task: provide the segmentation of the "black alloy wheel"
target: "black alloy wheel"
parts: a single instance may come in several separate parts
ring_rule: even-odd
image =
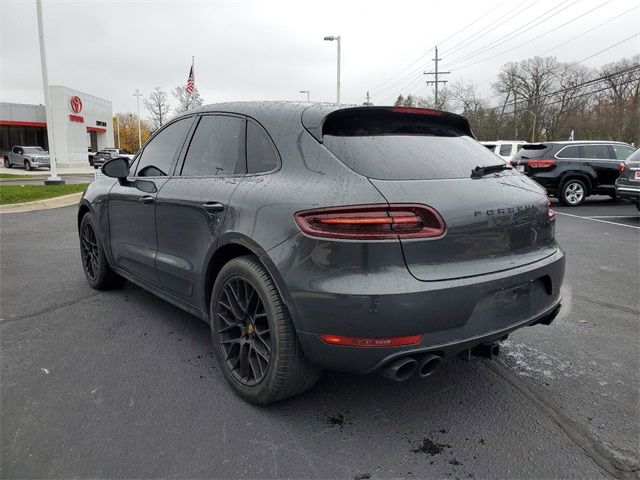
[[[81,234],[81,252],[83,265],[86,274],[90,279],[95,281],[98,277],[100,272],[99,267],[99,254],[98,245],[94,229],[90,223],[86,222],[82,227]]]
[[[246,386],[254,386],[258,384],[265,378],[270,364],[272,347],[269,323],[267,313],[263,302],[253,285],[245,278],[236,276],[227,280],[221,291],[217,301],[217,308],[215,320],[215,327],[223,356],[223,360],[236,381]]]

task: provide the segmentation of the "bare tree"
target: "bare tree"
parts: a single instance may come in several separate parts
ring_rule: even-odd
[[[148,111],[155,130],[156,130],[164,124],[168,118],[171,108],[169,102],[167,93],[159,87],[156,87],[154,91],[150,93],[149,97],[144,100],[144,104]]]
[[[198,91],[195,87],[190,95],[186,90],[187,87],[179,86],[174,89],[172,93],[178,102],[178,106],[176,108],[176,113],[181,113],[193,109],[201,107],[203,104],[203,100]]]

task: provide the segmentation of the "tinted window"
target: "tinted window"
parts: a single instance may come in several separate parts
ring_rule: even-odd
[[[395,180],[408,179],[424,179],[469,178],[473,167],[495,165],[501,160],[469,136],[391,135],[375,136],[352,136],[348,137],[329,135],[324,135],[323,144],[350,168],[363,175],[374,178]]]
[[[511,144],[502,144],[500,147],[499,154],[502,156],[508,156],[511,154],[512,146]]]
[[[277,153],[273,144],[270,139],[262,128],[252,122],[248,122],[247,127],[247,173],[254,173],[267,172],[273,170],[277,167]]]
[[[514,158],[515,160],[522,159],[526,160],[527,159],[541,158],[545,156],[551,147],[545,144],[528,144],[523,146],[517,153]]]
[[[239,160],[241,151],[242,131],[244,120],[236,117],[224,116],[203,116],[197,127],[188,149],[181,175],[186,176],[208,176],[238,173],[237,168],[240,164]]]
[[[573,159],[580,158],[580,154],[579,147],[575,145],[574,146],[570,146],[566,147],[557,153],[557,158],[562,158]]]
[[[587,159],[607,159],[611,158],[609,151],[608,145],[581,145],[580,148],[580,157]]]
[[[633,153],[634,149],[630,147],[622,145],[613,145],[612,147],[614,151],[616,160],[626,160],[632,152]]]
[[[153,137],[153,138],[145,147],[138,163],[137,176],[165,176],[169,174],[169,170],[177,151],[181,146],[193,119],[188,117],[177,121],[166,127]]]

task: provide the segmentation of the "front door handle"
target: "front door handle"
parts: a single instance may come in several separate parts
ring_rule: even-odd
[[[139,202],[144,205],[149,205],[154,203],[154,197],[150,195],[146,195],[139,198]]]
[[[224,206],[224,205],[218,202],[207,202],[202,205],[205,210],[209,213],[218,213],[223,211],[225,207]]]

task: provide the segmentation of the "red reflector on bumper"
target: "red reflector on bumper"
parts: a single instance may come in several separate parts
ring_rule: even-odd
[[[422,339],[422,335],[415,335],[398,337],[382,338],[364,338],[324,334],[319,335],[321,340],[327,343],[335,345],[341,345],[363,347],[386,347],[412,345],[419,344]]]

